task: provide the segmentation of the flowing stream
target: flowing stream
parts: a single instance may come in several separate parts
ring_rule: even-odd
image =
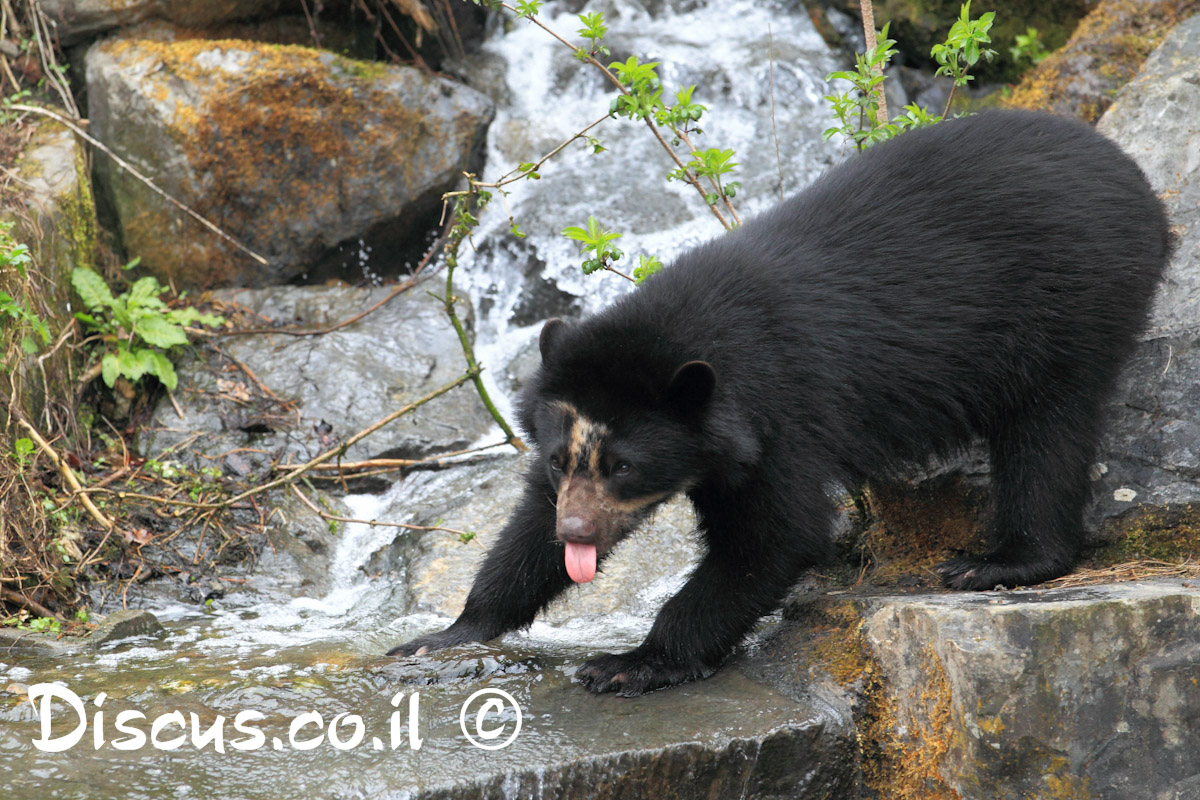
[[[639,608],[598,619],[540,622],[519,640],[529,657],[488,646],[461,660],[427,668],[397,666],[379,655],[411,634],[445,625],[448,617],[406,613],[403,569],[373,580],[363,567],[397,537],[394,528],[345,525],[331,559],[329,590],[315,598],[269,589],[236,591],[210,609],[174,604],[151,609],[167,628],[163,635],[62,655],[0,648],[0,689],[55,681],[80,697],[91,720],[81,741],[63,753],[42,752],[31,744],[40,729],[33,708],[16,691],[0,692],[0,795],[27,800],[68,797],[408,797],[488,771],[539,770],[616,739],[632,706],[601,706],[568,685],[571,664],[586,652],[634,644],[649,626],[654,607],[677,586],[681,574],[660,576],[642,590]],[[622,234],[623,268],[630,271],[641,251],[668,261],[682,249],[722,231],[691,189],[663,180],[672,165],[642,124],[610,119],[591,132],[608,148],[599,154],[577,141],[486,213],[459,271],[459,287],[473,299],[478,352],[493,392],[506,412],[516,379],[529,367],[532,344],[545,316],[593,311],[630,286],[616,275],[582,275],[576,246],[558,232],[593,215]],[[773,203],[781,180],[787,192],[801,187],[840,156],[837,147],[820,140],[829,123],[821,77],[835,65],[800,4],[740,1],[717,4],[616,0],[591,8],[606,12],[613,60],[657,61],[668,97],[678,86],[697,85],[693,100],[707,107],[698,146],[735,149],[742,218]],[[474,83],[498,100],[489,136],[484,179],[494,179],[521,162],[534,161],[606,112],[614,92],[543,31],[510,17],[495,26],[482,52],[467,65]],[[480,674],[539,711],[516,746],[485,754],[465,745],[455,712]],[[209,747],[116,749],[114,721],[121,710],[139,711],[148,721],[175,712],[211,723],[217,713],[227,717],[225,753]],[[328,722],[338,714],[359,714],[369,731],[365,745],[353,749],[292,747],[294,718],[316,710]],[[367,520],[451,490],[451,477],[441,473],[412,476],[383,495],[345,497],[353,516]],[[658,693],[637,708],[662,707],[661,737],[705,737],[742,730],[735,703],[694,730],[680,728],[682,693]],[[247,709],[262,713],[265,745],[245,752],[231,747],[234,716]],[[579,26],[572,3],[547,3],[540,19],[570,38]],[[421,750],[411,748],[407,698],[392,705],[394,694],[421,689]],[[62,700],[56,704],[54,735],[68,734],[79,718]],[[616,721],[610,726],[573,712],[581,705]],[[516,782],[496,796],[524,796],[531,784]],[[510,237],[507,209],[528,238]],[[740,690],[714,683],[714,698]],[[758,711],[769,722],[782,708]],[[300,740],[318,735],[315,726],[303,730]],[[94,747],[97,729],[108,744]],[[642,746],[659,734],[642,732]]]

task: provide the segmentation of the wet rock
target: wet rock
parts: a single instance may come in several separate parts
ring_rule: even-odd
[[[442,193],[456,185],[477,155],[494,108],[484,96],[450,81],[410,68],[355,61],[306,47],[265,45],[238,40],[189,39],[180,31],[159,25],[126,31],[92,45],[85,57],[91,132],[172,195],[269,260],[264,267],[211,233],[108,160],[97,161],[97,174],[118,216],[122,242],[130,256],[140,256],[144,266],[179,287],[260,286],[296,279],[344,243],[364,239],[391,244],[419,236],[436,223]]]
[[[163,632],[163,628],[156,617],[147,610],[131,610],[114,611],[103,618],[99,626],[92,633],[88,639],[88,646],[95,650],[115,642],[133,637],[158,635]]]
[[[1200,745],[1200,698],[1194,690],[1200,675],[1200,587],[1176,580],[1069,589],[992,593],[926,595],[865,601],[863,636],[876,665],[870,706],[876,718],[869,733],[882,738],[864,747],[890,763],[890,789],[931,791],[972,800],[1013,800],[1030,797],[1086,797],[1101,799],[1192,797],[1175,793],[1200,779],[1195,753]]]
[[[350,326],[320,336],[300,337],[264,333],[233,338],[219,344],[225,356],[212,352],[182,365],[177,399],[185,418],[181,419],[169,401],[162,402],[138,442],[139,451],[148,457],[178,459],[194,465],[221,465],[232,454],[238,458],[224,465],[233,475],[262,475],[275,460],[299,464],[334,446],[390,413],[453,381],[466,370],[462,349],[439,301],[417,286]],[[434,400],[351,446],[342,459],[347,462],[375,457],[414,458],[466,447],[491,430],[493,422],[468,383]],[[345,287],[278,287],[225,293],[220,297],[248,308],[261,317],[302,330],[326,326],[354,316],[388,295],[390,288],[360,289]],[[291,406],[282,407],[262,393],[260,382]],[[192,441],[185,451],[162,455],[170,446]]]
[[[1171,28],[1195,10],[1192,0],[1102,0],[1082,19],[1066,44],[1050,55],[1023,77],[1004,103],[1010,106],[1050,111],[1062,115],[1079,117],[1091,122],[1098,120],[1112,102],[1117,90],[1137,74],[1143,62]],[[1024,27],[1024,17],[1013,16]],[[993,43],[1001,41],[992,30]],[[1014,32],[1023,34],[1023,27]]]
[[[1097,485],[1096,525],[1113,529],[1111,536],[1124,532],[1128,523],[1149,511],[1171,509],[1194,521],[1199,518],[1189,505],[1200,499],[1200,348],[1200,163],[1193,155],[1200,144],[1200,99],[1193,88],[1200,79],[1200,15],[1178,26],[1146,63],[1139,77],[1123,89],[1098,128],[1123,146],[1138,161],[1167,206],[1179,238],[1178,248],[1156,303],[1146,340],[1140,345],[1110,409],[1110,429]]]
[[[414,475],[392,489],[380,519],[453,529],[474,534],[474,538],[464,543],[456,533],[441,531],[398,534],[409,546],[404,552],[409,613],[431,612],[447,618],[458,616],[487,548],[492,547],[523,489],[523,462],[518,456],[507,456],[444,473]],[[613,615],[652,617],[662,602],[681,585],[696,556],[695,515],[686,499],[679,498],[660,509],[652,519],[614,551],[592,583],[572,589],[539,616],[540,622],[583,630],[601,617]]]
[[[76,638],[61,637],[51,634],[5,626],[0,628],[0,653],[21,655],[29,653],[40,653],[55,657],[63,657],[77,653],[82,647]]]
[[[60,41],[65,45],[72,45],[112,28],[131,25],[149,19],[157,19],[191,27],[202,27],[217,23],[268,15],[281,5],[280,0],[223,0],[217,3],[210,0],[41,0],[39,6],[52,21]]]
[[[269,505],[273,509],[268,530],[269,542],[260,554],[254,569],[251,589],[274,596],[301,596],[320,597],[328,593],[331,587],[330,567],[338,542],[340,526],[332,526],[289,491],[271,495]],[[348,509],[336,498],[322,492],[316,492],[306,487],[305,491],[311,501],[329,513],[341,516],[350,516]]]

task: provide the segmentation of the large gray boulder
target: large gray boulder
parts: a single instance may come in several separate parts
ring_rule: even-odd
[[[894,788],[973,800],[1021,800],[1025,798],[1085,797],[1097,800],[1177,800],[1200,797],[1200,725],[1200,697],[1194,689],[1200,680],[1200,587],[1176,580],[1070,589],[899,597],[867,601],[862,632],[881,681],[866,700],[875,715],[869,733],[894,772]]]
[[[1157,192],[1163,197],[1180,241],[1153,314],[1150,330],[1136,354],[1110,409],[1110,433],[1101,458],[1104,473],[1097,482],[1096,524],[1119,531],[1138,520],[1166,511],[1177,522],[1195,517],[1190,505],[1200,498],[1200,301],[1200,146],[1200,15],[1181,23],[1146,62],[1139,76],[1122,90],[1098,127],[1136,158]]]
[[[196,39],[163,25],[126,30],[89,48],[85,61],[91,133],[167,191],[269,261],[264,267],[198,224],[110,160],[98,159],[98,174],[119,219],[121,240],[129,254],[178,287],[259,286],[285,282],[301,275],[341,243],[365,238],[396,243],[424,231],[444,192],[454,187],[476,158],[494,107],[482,94],[417,69],[354,61],[306,47],[268,45],[245,41]]]
[[[466,371],[465,357],[440,302],[419,285],[350,326],[318,336],[301,337],[264,333],[231,338],[183,363],[176,397],[183,419],[170,401],[163,400],[139,437],[139,451],[147,458],[184,461],[188,466],[223,466],[234,474],[262,473],[275,461],[299,464],[355,434],[390,413],[453,381]],[[415,458],[467,447],[491,430],[493,423],[469,382],[400,418],[347,449],[344,462],[376,457]],[[342,287],[279,287],[219,293],[220,298],[251,310],[259,319],[272,320],[300,329],[318,328],[352,317],[385,297],[392,290]],[[282,407],[264,393],[263,385],[291,407]],[[164,452],[185,443],[178,451]]]

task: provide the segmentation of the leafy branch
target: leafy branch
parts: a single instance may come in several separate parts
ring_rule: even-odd
[[[609,113],[643,121],[659,143],[676,165],[675,174],[694,188],[723,227],[730,229],[741,222],[727,195],[713,176],[698,175],[690,165],[696,161],[705,163],[704,157],[691,145],[688,135],[690,124],[698,121],[704,108],[691,102],[692,87],[676,92],[676,107],[667,106],[661,102],[661,85],[653,69],[657,64],[641,65],[635,58],[625,62],[613,62],[606,67],[596,56],[609,54],[602,40],[607,30],[600,13],[579,15],[583,25],[580,34],[589,43],[586,49],[573,44],[537,18],[541,3],[535,0],[519,2],[516,7],[500,0],[473,0],[477,4],[492,9],[506,9],[540,28],[570,50],[581,61],[598,69],[620,93]],[[663,135],[663,127],[670,133],[674,141],[687,144],[690,161],[686,163]],[[729,221],[715,203],[708,200],[713,193],[723,202],[733,221]],[[706,188],[701,178],[710,178],[710,186]],[[624,81],[613,69],[623,74]]]

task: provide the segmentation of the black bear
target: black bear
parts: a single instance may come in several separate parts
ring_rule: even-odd
[[[852,486],[981,439],[989,449],[996,506],[989,551],[941,563],[938,571],[951,588],[977,589],[1034,584],[1069,572],[1076,561],[1104,401],[1143,328],[1174,243],[1164,209],[1135,163],[1112,143],[1083,124],[1031,112],[985,112],[911,132],[846,159],[802,192],[728,234],[693,249],[600,314],[573,325],[551,319],[540,334],[542,365],[519,400],[520,421],[535,446],[522,500],[478,573],[462,614],[449,628],[391,650],[405,656],[492,637],[523,626],[568,585],[593,579],[598,563],[660,503],[683,491],[697,510],[706,553],[683,588],[664,605],[643,645],[628,653],[595,657],[575,673],[591,690],[632,695],[712,674],[760,616],[777,607],[802,571],[829,556],[834,512],[830,487]]]

